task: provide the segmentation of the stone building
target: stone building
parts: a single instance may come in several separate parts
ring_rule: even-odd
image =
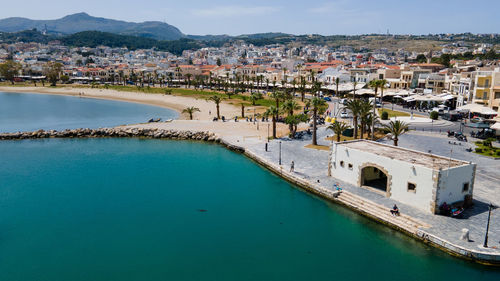
[[[331,162],[331,176],[359,187],[367,189],[403,203],[431,213],[437,213],[440,205],[444,202],[448,204],[459,203],[470,204],[472,201],[476,164],[468,162],[407,149],[365,140],[358,140],[333,144]]]

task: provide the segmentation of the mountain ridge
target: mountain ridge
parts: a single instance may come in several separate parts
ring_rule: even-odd
[[[42,30],[47,29],[48,33],[63,35],[67,35],[85,31],[94,30],[104,32],[114,33],[124,35],[138,36],[160,40],[177,40],[186,36],[176,27],[159,21],[147,21],[139,23],[123,21],[91,16],[86,13],[82,12],[65,16],[59,19],[51,20],[36,20],[20,17],[13,17],[0,19],[0,31],[5,32],[16,32],[33,29]]]

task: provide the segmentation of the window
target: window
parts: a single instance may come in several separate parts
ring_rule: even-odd
[[[463,184],[463,188],[462,192],[468,192],[469,190],[469,183],[468,182]]]
[[[408,182],[407,189],[408,192],[411,192],[416,193],[416,184]]]
[[[500,99],[500,92],[495,92],[495,99]]]
[[[351,171],[353,169],[353,165],[350,163],[349,162],[348,167]]]
[[[344,167],[344,161],[340,161],[340,166],[343,167]]]

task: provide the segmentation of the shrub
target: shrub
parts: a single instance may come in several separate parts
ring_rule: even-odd
[[[439,116],[438,112],[434,111],[433,110],[430,114],[430,118],[433,120],[437,120]]]
[[[500,151],[497,151],[496,153],[497,154],[495,155],[500,157]]]
[[[383,120],[387,120],[389,119],[389,115],[387,111],[383,111],[381,114],[381,119]]]
[[[483,149],[481,148],[477,148],[474,150],[478,153],[482,153],[483,151]]]
[[[487,139],[483,141],[483,145],[487,147],[491,147],[492,145],[492,143],[490,139]]]
[[[484,143],[482,141],[478,141],[477,140],[476,145],[480,146]]]

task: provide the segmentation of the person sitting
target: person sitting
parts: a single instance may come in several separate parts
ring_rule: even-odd
[[[400,215],[399,210],[396,204],[395,203],[393,207],[390,211],[393,216],[398,216]]]
[[[446,215],[446,216],[450,215],[451,211],[451,209],[449,205],[448,206],[446,202],[444,202],[439,208],[442,215]]]

